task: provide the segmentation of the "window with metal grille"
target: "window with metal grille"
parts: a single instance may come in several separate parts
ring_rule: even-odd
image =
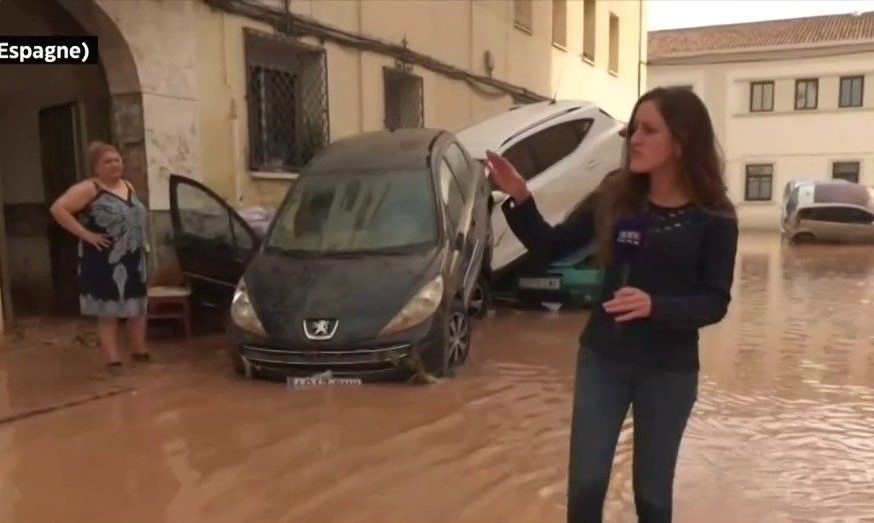
[[[860,162],[834,162],[832,165],[832,175],[833,179],[840,179],[855,183],[859,183],[860,166]]]
[[[326,56],[324,49],[309,46],[277,36],[246,30],[244,36],[247,76],[247,96],[249,135],[249,164],[252,171],[293,172],[300,169],[323,147],[329,142],[329,130]]]
[[[815,109],[817,108],[818,98],[818,79],[803,79],[796,81],[796,89],[795,110]]]
[[[533,25],[532,21],[533,17],[532,8],[532,0],[514,0],[514,25],[518,28],[522,29],[530,33],[533,31]]]
[[[861,107],[863,104],[864,76],[853,76],[851,77],[842,77],[840,80],[840,88],[839,107]]]
[[[424,127],[423,80],[419,76],[399,70],[386,67],[384,71],[384,97],[385,115],[384,124],[386,129],[415,128]]]
[[[765,81],[763,82],[752,82],[750,85],[750,112],[762,112],[773,111],[774,107],[774,81]]]
[[[770,201],[772,197],[773,173],[773,165],[769,164],[759,164],[755,165],[746,165],[745,201]]]

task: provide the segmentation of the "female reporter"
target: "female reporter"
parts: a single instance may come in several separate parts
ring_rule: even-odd
[[[546,260],[558,259],[596,241],[599,261],[606,271],[601,296],[580,339],[572,421],[568,500],[568,523],[600,523],[618,436],[629,407],[633,405],[634,427],[633,484],[639,523],[666,523],[671,521],[673,480],[681,439],[698,393],[698,328],[719,322],[725,315],[731,296],[738,230],[734,207],[727,197],[714,132],[706,107],[692,91],[679,88],[655,89],[642,96],[635,106],[626,135],[625,169],[605,181],[592,208],[553,228],[544,221],[522,177],[506,159],[489,152],[487,162],[494,184],[511,197],[502,205],[510,227],[532,254]]]

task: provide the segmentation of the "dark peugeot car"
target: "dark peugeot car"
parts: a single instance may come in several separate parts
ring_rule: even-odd
[[[465,361],[471,349],[468,304],[483,267],[488,267],[489,245],[488,185],[483,172],[451,134],[443,131],[417,129],[368,133],[337,141],[318,154],[305,168],[279,208],[262,239],[238,214],[202,185],[179,176],[171,179],[171,205],[177,254],[198,299],[218,305],[232,301],[230,335],[234,368],[243,375],[315,376],[328,371],[336,377],[372,378],[423,370],[438,376]]]

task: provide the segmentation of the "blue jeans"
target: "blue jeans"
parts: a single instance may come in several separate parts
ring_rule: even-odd
[[[568,499],[568,523],[601,523],[604,502],[619,433],[629,406],[633,406],[634,429],[633,478],[635,504],[639,523],[670,523],[672,514],[673,479],[681,439],[697,396],[698,371],[673,372],[639,368],[629,363],[615,361],[584,347],[580,351],[575,387],[572,423]]]

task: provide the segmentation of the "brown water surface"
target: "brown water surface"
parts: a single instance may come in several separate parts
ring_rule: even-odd
[[[0,424],[0,522],[362,522],[563,522],[571,395],[577,338],[587,313],[502,310],[481,322],[475,333],[475,355],[457,377],[434,386],[370,385],[358,388],[290,390],[280,383],[237,380],[219,351],[220,338],[202,340],[192,346],[163,344],[158,347],[165,364],[153,370],[133,370],[114,385],[93,386],[93,399]],[[842,246],[784,247],[775,236],[744,235],[738,256],[735,298],[728,317],[722,324],[702,331],[700,396],[682,448],[675,489],[675,522],[708,523],[874,521],[874,248]],[[54,381],[67,388],[70,377],[54,365],[76,366],[69,352],[58,358],[32,356],[49,349],[33,347],[5,353],[0,361],[0,406],[11,412],[47,400]],[[631,420],[623,430],[606,510],[609,522],[634,522],[630,467]]]

